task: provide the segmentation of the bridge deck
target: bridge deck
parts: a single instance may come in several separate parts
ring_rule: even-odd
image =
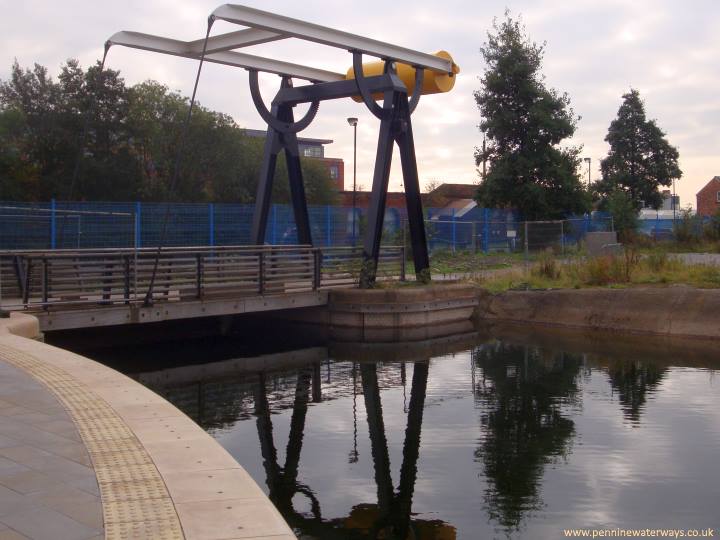
[[[315,248],[307,246],[231,246],[189,248],[97,250],[11,251],[0,252],[0,301],[3,308],[27,310],[39,317],[43,331],[153,322],[316,306],[327,304],[327,289],[356,286],[362,265],[362,254],[359,248]],[[383,248],[378,274],[386,279],[404,279],[404,249],[397,247]]]

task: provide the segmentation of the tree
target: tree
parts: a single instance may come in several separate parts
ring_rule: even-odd
[[[0,82],[0,112],[6,119],[13,118],[23,123],[22,129],[7,130],[5,141],[24,162],[24,169],[4,170],[2,174],[3,192],[16,192],[15,198],[34,200],[47,200],[51,198],[114,199],[128,198],[134,194],[140,181],[139,169],[129,146],[130,138],[125,119],[127,112],[127,90],[117,71],[101,70],[99,64],[83,72],[76,60],[69,60],[62,68],[57,83],[49,76],[46,68],[36,64],[32,70],[22,69],[15,61],[9,80]],[[31,184],[22,181],[27,170],[33,170],[36,177]]]
[[[619,189],[608,194],[606,203],[607,209],[610,213],[613,219],[613,227],[619,233],[621,241],[629,241],[636,230],[638,225],[638,211],[635,207],[629,193]]]
[[[9,110],[0,110],[0,200],[14,200],[19,201],[28,200],[30,195],[38,190],[39,173],[38,169],[25,153],[27,128],[26,118],[21,111],[11,109]]]
[[[605,199],[613,192],[619,189],[628,193],[636,209],[642,208],[643,203],[656,209],[661,207],[663,200],[658,186],[671,186],[673,179],[681,178],[682,172],[678,165],[678,151],[665,138],[665,133],[659,128],[654,120],[647,120],[643,103],[637,90],[633,89],[628,93],[623,95],[623,102],[618,111],[617,118],[611,122],[605,141],[610,145],[608,156],[601,161],[602,178],[596,185],[595,190]]]
[[[101,70],[98,64],[84,71],[76,60],[69,60],[62,68],[57,81],[53,80],[45,67],[36,64],[32,70],[22,69],[15,61],[9,81],[0,81],[0,200],[47,200],[51,198],[91,200],[128,200],[201,202],[208,201],[250,203],[254,202],[262,154],[263,141],[246,135],[230,116],[197,105],[193,112],[176,171],[176,161],[189,105],[187,98],[154,81],[149,81],[127,88],[118,71]],[[308,201],[312,204],[331,204],[337,196],[329,172],[321,163],[310,159],[301,159]],[[288,202],[289,194],[286,166],[282,157],[278,162],[273,202]]]
[[[488,41],[480,50],[488,67],[481,79],[482,88],[474,94],[483,119],[479,128],[486,134],[488,141],[485,151],[476,147],[475,158],[478,167],[486,160],[489,170],[479,186],[477,200],[484,207],[515,207],[525,219],[561,218],[573,213],[581,213],[589,209],[589,197],[583,188],[577,172],[579,165],[579,149],[573,147],[559,148],[561,141],[573,135],[578,119],[572,110],[567,96],[545,86],[541,70],[544,47],[529,40],[522,25],[507,13],[503,23],[494,22],[494,33],[488,33]]]

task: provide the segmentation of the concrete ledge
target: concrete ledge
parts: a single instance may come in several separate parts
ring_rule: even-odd
[[[598,289],[531,291],[510,291],[495,295],[484,292],[480,294],[478,316],[481,320],[519,322],[572,328],[709,339],[720,339],[720,289],[700,289],[684,286],[674,286],[663,288]]]
[[[406,328],[450,323],[470,319],[473,311],[478,303],[477,291],[474,287],[465,285],[437,285],[435,286],[372,290],[351,289],[330,291],[328,299],[328,323],[333,327],[344,327],[368,329]]]
[[[4,334],[0,335],[0,357],[25,370],[46,385],[68,409],[91,456],[100,487],[103,506],[106,538],[175,538],[198,539],[271,538],[280,540],[295,538],[285,521],[259,487],[235,459],[193,421],[164,399],[133,380],[103,365],[73,353],[10,333],[6,323]],[[30,326],[26,319],[23,325],[13,325],[16,331],[30,332]]]
[[[10,312],[10,317],[6,318],[0,318],[0,336],[9,334],[30,339],[41,339],[42,335],[41,333],[38,319],[34,316],[19,312]]]

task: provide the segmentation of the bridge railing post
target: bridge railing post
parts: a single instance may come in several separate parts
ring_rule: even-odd
[[[313,290],[317,290],[321,287],[322,265],[322,259],[323,257],[321,248],[314,248],[313,251]]]
[[[406,254],[405,245],[399,247],[400,257],[400,281],[402,282],[406,281]]]
[[[28,306],[29,300],[32,272],[33,261],[32,257],[28,256],[26,262],[25,266],[25,270],[23,282],[23,303],[26,308]]]
[[[129,304],[131,293],[130,286],[131,282],[130,269],[131,268],[129,255],[123,255],[124,277],[124,298],[125,304]]]
[[[43,309],[48,309],[49,291],[49,266],[47,258],[42,258],[42,301]]]
[[[258,292],[261,296],[265,291],[265,278],[264,265],[265,267],[264,260],[264,252],[260,251],[258,254]]]
[[[203,295],[203,258],[202,253],[197,253],[196,256],[196,298],[201,299]]]

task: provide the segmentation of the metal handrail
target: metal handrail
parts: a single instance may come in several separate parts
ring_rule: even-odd
[[[149,295],[153,302],[177,301],[187,299],[203,299],[209,296],[252,296],[307,291],[357,284],[363,260],[362,249],[355,247],[317,247],[292,245],[288,246],[264,246],[180,247],[166,248],[159,251],[157,275]],[[6,308],[36,308],[49,309],[54,306],[138,304],[144,302],[150,285],[152,268],[158,253],[157,247],[140,249],[34,250],[0,252],[0,272],[14,280],[3,279],[0,283],[6,290],[12,290],[15,302],[7,303],[8,295],[3,293]],[[381,250],[380,266],[387,272],[387,279],[398,278],[404,280],[404,247],[388,246]]]

